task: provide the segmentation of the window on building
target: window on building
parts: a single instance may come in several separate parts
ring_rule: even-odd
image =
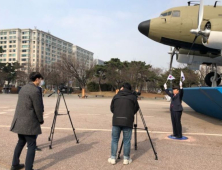
[[[21,61],[26,61],[26,59],[21,59]]]
[[[16,36],[9,36],[9,39],[16,39]]]
[[[7,32],[0,32],[0,35],[7,35]]]
[[[29,45],[22,45],[22,48],[29,48]]]
[[[9,34],[16,34],[16,31],[10,31]]]

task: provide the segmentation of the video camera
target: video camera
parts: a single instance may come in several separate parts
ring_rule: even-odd
[[[141,92],[140,92],[135,91],[131,93],[136,96],[138,98],[139,95],[140,97],[141,93]]]
[[[65,92],[68,87],[67,88],[64,84],[60,84],[62,85],[59,85],[58,90],[61,92]]]

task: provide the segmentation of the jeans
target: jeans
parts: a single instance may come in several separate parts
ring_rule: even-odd
[[[123,131],[123,143],[124,147],[123,145],[124,153],[124,159],[129,159],[130,157],[131,141],[132,132],[132,128],[126,127],[117,126],[113,126],[112,129],[112,134],[111,151],[111,157],[112,159],[116,159],[116,155],[118,147],[118,144],[120,136],[121,131]]]
[[[14,166],[18,165],[20,161],[19,158],[24,147],[27,141],[28,148],[26,157],[25,166],[25,170],[32,170],[33,165],[35,156],[36,142],[36,135],[24,135],[18,134],[18,137],[19,139],[14,151],[13,161],[12,162],[12,166]]]

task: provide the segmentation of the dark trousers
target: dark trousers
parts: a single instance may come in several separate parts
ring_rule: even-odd
[[[12,162],[12,166],[15,166],[19,164],[20,162],[19,158],[20,158],[21,153],[27,141],[27,144],[28,148],[27,152],[25,164],[25,170],[32,170],[35,156],[36,142],[36,135],[24,135],[18,134],[18,137],[19,139],[14,151],[13,161]]]
[[[171,118],[173,129],[173,135],[177,137],[182,137],[182,128],[181,121],[182,111],[172,111],[171,109]]]

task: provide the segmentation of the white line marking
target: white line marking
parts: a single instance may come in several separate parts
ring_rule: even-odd
[[[213,136],[222,137],[222,134],[217,134],[201,133],[182,133],[185,135],[190,135],[205,136]],[[97,131],[110,132],[113,130],[109,129],[91,129],[81,128],[77,128],[74,130],[85,131]],[[169,132],[155,131],[149,131],[149,133],[158,134],[170,134],[173,132]],[[74,129],[70,128],[56,128],[54,129],[61,130],[71,130],[71,131]],[[0,128],[10,128],[10,126],[4,125],[0,125]],[[146,133],[145,129],[144,131],[139,130],[136,132],[141,133]],[[51,129],[51,127],[40,127],[43,129]]]
[[[0,112],[0,114],[4,114],[8,112]]]
[[[8,110],[3,110],[6,111],[15,111],[15,109],[6,109]]]

